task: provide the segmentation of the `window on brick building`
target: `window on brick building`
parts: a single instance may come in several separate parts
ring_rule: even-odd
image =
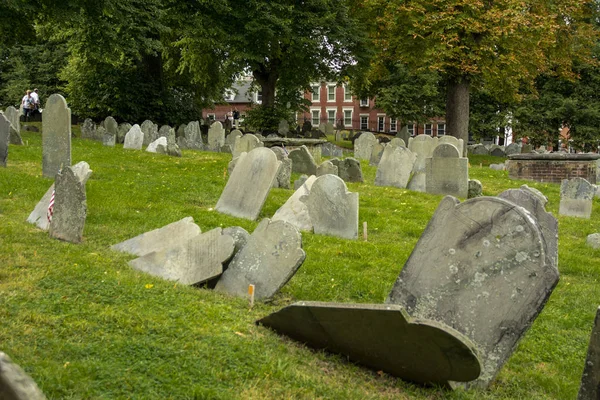
[[[327,112],[328,122],[333,124],[335,127],[336,110],[327,110]]]
[[[352,127],[352,110],[344,110],[344,126],[347,127]]]
[[[429,123],[424,125],[424,134],[431,136],[433,132],[433,125]]]
[[[413,124],[408,124],[407,127],[408,133],[412,136],[416,135],[415,134],[415,125]]]
[[[437,136],[442,136],[446,134],[446,124],[444,123],[438,123],[437,126]]]
[[[361,115],[360,118],[360,129],[363,130],[368,130],[368,115]]]
[[[344,87],[344,101],[347,102],[351,102],[352,100],[352,95],[348,87],[348,85],[344,84],[343,89]]]
[[[320,85],[316,85],[312,86],[312,101],[315,102],[320,101]]]
[[[318,110],[312,110],[311,113],[312,119],[311,124],[314,126],[318,126],[320,123],[320,111]]]
[[[397,132],[397,119],[395,118],[390,117],[390,132]]]
[[[385,116],[378,116],[377,121],[377,131],[379,132],[383,132],[385,129]]]
[[[335,102],[336,98],[336,86],[334,85],[329,85],[327,88],[327,96],[328,102]]]

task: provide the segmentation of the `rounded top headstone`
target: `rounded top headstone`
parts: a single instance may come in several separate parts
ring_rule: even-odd
[[[433,157],[436,158],[459,158],[460,156],[458,149],[453,145],[448,143],[441,143],[443,144],[439,144],[434,150],[433,153]]]

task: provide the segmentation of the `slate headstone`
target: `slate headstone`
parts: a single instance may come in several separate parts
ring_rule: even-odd
[[[388,146],[401,147],[407,147],[406,144],[406,143],[403,139],[396,137],[389,142]]]
[[[586,359],[582,376],[580,388],[578,393],[577,400],[597,400],[600,396],[600,308],[598,308],[596,314],[590,338]]]
[[[123,148],[128,149],[141,150],[143,145],[145,141],[146,136],[138,124],[134,124],[129,131],[125,136]]]
[[[9,356],[0,351],[0,399],[5,400],[46,400],[46,396],[41,391],[33,379],[19,366],[12,361]]]
[[[330,160],[338,169],[338,176],[346,182],[364,182],[364,178],[362,172],[362,168],[360,163],[357,159],[350,157],[340,160],[336,158]]]
[[[8,119],[11,125],[12,129],[10,129],[10,144],[17,145],[24,145],[20,133],[21,130],[20,125],[20,117],[21,113],[17,109],[12,106],[6,107],[5,114],[6,118]]]
[[[192,121],[185,126],[184,131],[184,136],[187,141],[187,148],[197,150],[204,150],[204,145],[201,133],[200,125],[199,121]]]
[[[116,120],[111,116],[109,116],[105,118],[104,123],[104,128],[106,129],[107,133],[116,136],[118,132],[118,124]]]
[[[102,141],[104,146],[114,147],[116,143],[116,135],[108,133],[106,133],[103,135],[103,139]]]
[[[466,198],[468,197],[468,159],[460,157],[458,149],[454,146],[450,144],[440,144],[434,150],[431,158],[426,159],[426,189],[427,193],[436,194],[443,194]]]
[[[559,215],[563,215],[588,219],[591,217],[593,200],[595,193],[593,185],[583,178],[564,179],[561,185],[560,198]]]
[[[386,146],[386,145],[381,143],[377,143],[373,146],[372,150],[371,157],[369,161],[369,165],[371,166],[375,166],[379,165],[379,163],[383,155],[384,150]]]
[[[478,155],[489,155],[489,150],[482,144],[476,144],[472,146],[471,146],[469,150],[469,154]]]
[[[409,143],[411,136],[408,130],[408,126],[404,125],[401,129],[396,135],[396,139],[397,138],[403,139],[404,143]]]
[[[287,157],[292,160],[292,172],[311,175],[316,175],[317,165],[313,156],[305,145],[303,145],[300,147],[290,151]]]
[[[373,148],[378,142],[376,137],[372,133],[368,132],[363,132],[354,143],[354,157],[358,160],[370,160]]]
[[[490,151],[490,155],[498,157],[506,157],[506,153],[503,147],[495,147]]]
[[[513,154],[520,154],[521,152],[521,144],[515,143],[514,142],[506,146],[505,153],[507,156]]]
[[[290,189],[290,183],[292,171],[292,160],[286,157],[280,160],[281,163],[278,170],[276,178],[273,183],[273,187],[276,188]]]
[[[304,180],[304,182],[275,213],[272,218],[273,221],[283,220],[289,223],[296,227],[300,231],[312,231],[313,227],[308,210],[307,206],[301,199],[309,194],[312,186],[314,182],[317,178],[313,175]]]
[[[166,153],[167,139],[167,137],[161,136],[160,137],[148,145],[146,149],[146,152],[157,153],[157,149],[160,144],[164,147],[164,152],[162,153]]]
[[[386,146],[376,172],[375,186],[388,186],[402,188],[406,188],[410,178],[413,167],[416,161],[416,155],[406,148],[399,146]]]
[[[328,174],[338,175],[338,167],[335,165],[330,161],[325,161],[319,165],[317,169],[316,174],[317,177]]]
[[[0,166],[7,167],[8,150],[9,152],[10,134],[11,126],[10,122],[6,118],[4,114],[0,114]]]
[[[96,140],[97,139],[96,134],[96,124],[89,118],[87,118],[81,126],[81,138],[84,139]]]
[[[437,145],[444,144],[451,144],[455,146],[459,152],[460,157],[463,157],[464,146],[464,142],[463,139],[459,139],[453,136],[449,135],[444,135],[440,137],[438,137],[438,141]]]
[[[482,196],[483,188],[483,187],[480,181],[476,179],[469,179],[468,184],[468,199]]]
[[[294,182],[294,190],[298,190],[306,181],[309,178],[308,175],[303,174],[295,181]]]
[[[230,236],[233,240],[234,244],[234,251],[233,256],[239,252],[246,244],[250,236],[250,234],[244,229],[238,226],[234,226],[232,227],[228,227],[222,230],[222,234]]]
[[[143,131],[143,142],[138,149],[140,149],[144,145],[146,146],[158,138],[158,125],[149,120],[145,120],[139,127],[142,133]]]
[[[124,143],[125,136],[129,131],[131,129],[132,125],[128,123],[120,123],[117,130],[116,142],[121,144]]]
[[[62,168],[71,166],[71,111],[67,106],[65,99],[60,94],[53,94],[48,98],[43,112],[44,116],[42,121],[43,171],[43,176],[54,178],[58,171]]]
[[[234,129],[227,136],[225,140],[225,145],[230,145],[232,149],[232,154],[235,147],[235,145],[236,141],[243,136],[243,134],[240,130]]]

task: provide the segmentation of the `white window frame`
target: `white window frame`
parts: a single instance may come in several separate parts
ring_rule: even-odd
[[[385,132],[385,114],[378,114],[377,117],[377,131],[380,132]],[[381,124],[381,130],[380,127],[380,122]]]
[[[446,135],[446,123],[444,122],[439,122],[441,123],[437,123],[437,136],[442,136]],[[440,126],[443,126],[442,132],[444,133],[440,134]]]
[[[410,136],[415,136],[416,132],[415,131],[415,124],[411,123],[409,124],[407,124],[407,129]]]
[[[332,103],[334,103],[336,100],[336,85],[327,85],[327,102]],[[330,98],[330,94],[333,94],[333,98]],[[333,88],[333,93],[330,93],[330,92]]]
[[[360,99],[359,102],[359,106],[362,107],[369,107],[369,99],[367,98],[365,99]]]
[[[424,134],[431,136],[433,135],[433,124],[431,123],[427,123],[425,124],[424,125]],[[429,134],[428,132],[429,130]]]
[[[353,126],[353,115],[354,109],[352,108],[343,108],[343,112],[344,124],[343,124],[345,128],[352,128]],[[349,112],[350,112],[350,119],[348,124],[346,118],[346,113]]]
[[[397,132],[397,118],[390,117],[390,132]]]
[[[254,99],[255,103],[260,104],[262,104],[262,92],[261,94],[258,90],[254,95]]]
[[[321,115],[321,109],[319,108],[311,108],[310,112],[311,118],[311,123],[313,127],[318,127],[320,123]],[[317,122],[315,125],[315,112],[317,115]]]
[[[312,102],[320,102],[320,95],[321,85],[311,85],[311,96]]]
[[[327,117],[327,122],[331,122],[334,126],[335,128],[336,124],[337,110],[336,108],[328,108],[326,109]],[[331,119],[330,114],[330,112],[333,112],[333,119]]]
[[[351,102],[352,100],[352,94],[349,89],[347,84],[345,84],[343,85],[344,93],[344,102]]]
[[[369,114],[360,114],[359,121],[359,129],[362,131],[368,131],[369,129]],[[363,128],[363,118],[366,118],[366,128]]]
[[[216,114],[214,113],[207,113],[207,119],[210,121],[216,121]]]

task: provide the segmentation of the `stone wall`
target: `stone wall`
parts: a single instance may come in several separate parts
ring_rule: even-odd
[[[509,178],[514,179],[534,180],[540,182],[561,183],[563,179],[568,179],[580,177],[585,179],[591,183],[596,183],[597,161],[600,155],[595,154],[519,154],[510,157],[507,163],[507,167]]]

